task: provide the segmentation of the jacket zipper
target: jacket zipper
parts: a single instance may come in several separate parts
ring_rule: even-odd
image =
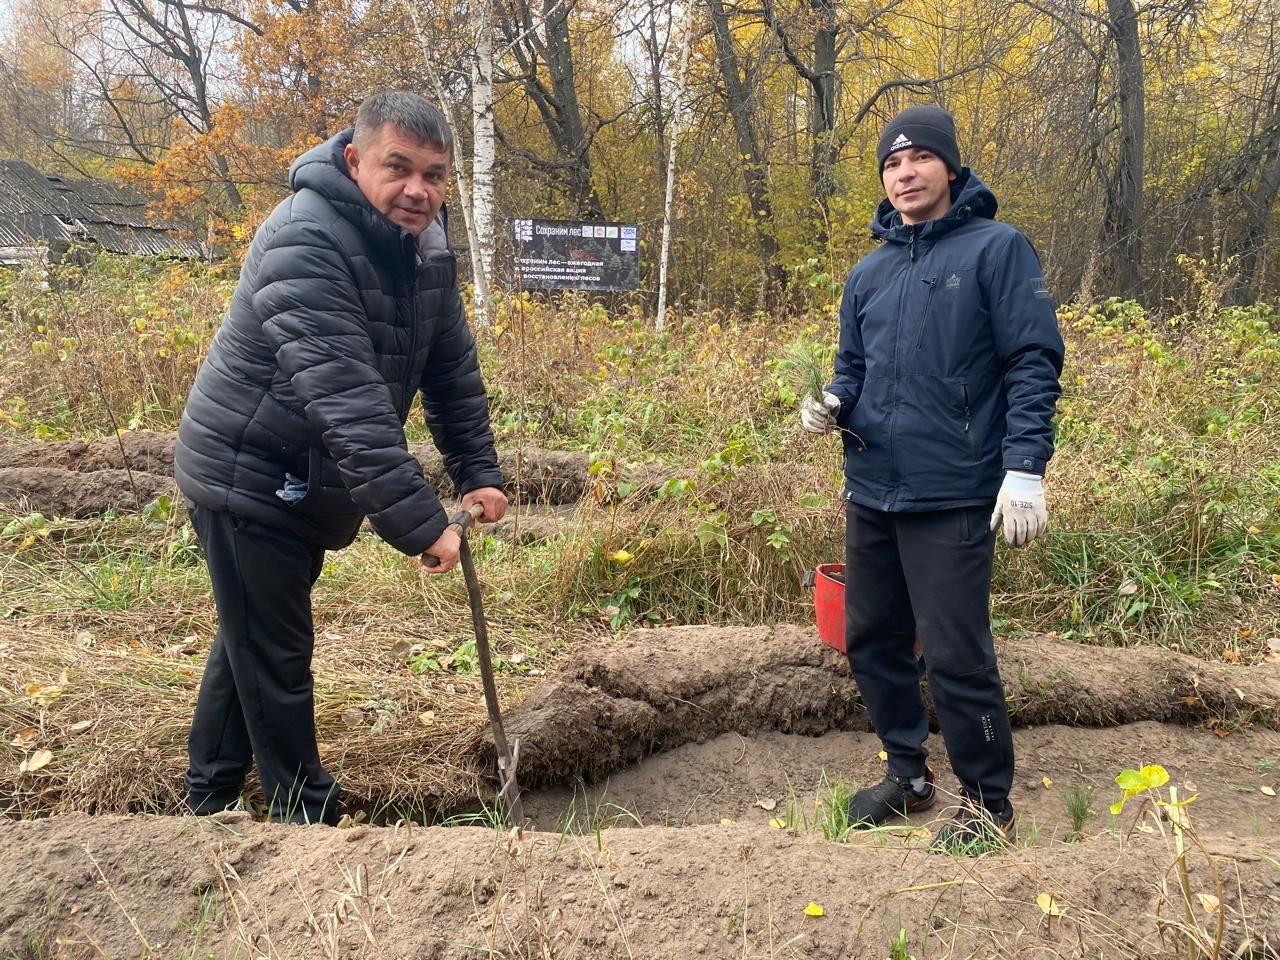
[[[410,284],[410,316],[411,332],[404,384],[405,417],[412,406],[413,396],[411,382],[416,354],[416,345],[418,337],[418,304],[417,297],[419,270],[416,255],[414,255],[412,265],[412,278]]]
[[[922,349],[924,339],[929,317],[932,301],[936,289],[937,278],[921,278],[924,283],[928,284],[929,288],[924,309],[922,314],[916,349],[918,350]]]
[[[970,429],[972,419],[970,402],[967,384],[961,384],[964,413],[964,430],[969,447],[970,455],[976,458],[977,454],[974,445],[974,439]]]

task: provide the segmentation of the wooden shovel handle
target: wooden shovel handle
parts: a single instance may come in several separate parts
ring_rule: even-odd
[[[446,530],[452,530],[461,536],[484,515],[484,505],[478,502],[472,504],[468,509],[459,511],[448,525]],[[423,557],[423,564],[428,568],[439,566],[439,559],[426,553]]]

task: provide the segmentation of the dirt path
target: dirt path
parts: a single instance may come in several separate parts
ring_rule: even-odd
[[[241,813],[220,823],[151,817],[93,818],[80,815],[7,825],[0,851],[0,871],[8,880],[0,907],[0,953],[22,957],[186,957],[549,958],[884,958],[902,928],[916,957],[1175,957],[1177,945],[1168,924],[1181,914],[1164,884],[1174,855],[1164,838],[1139,832],[1126,842],[1109,833],[965,861],[931,855],[917,841],[888,837],[842,845],[749,823],[578,834],[526,833],[521,840],[482,828],[293,828],[249,822]],[[1280,936],[1280,875],[1273,832],[1258,838],[1205,834],[1204,843],[1221,880],[1224,956],[1272,957]],[[1207,862],[1197,852],[1190,873],[1193,893],[1220,896]],[[1039,894],[1051,894],[1063,915],[1050,923],[1036,903]],[[1218,918],[1202,912],[1196,925],[1211,944]],[[805,915],[810,901],[823,907],[823,917]]]
[[[525,813],[543,830],[558,830],[574,815],[580,827],[601,819],[620,827],[714,825],[725,819],[760,827],[783,814],[789,802],[813,819],[816,799],[838,777],[855,786],[878,782],[885,773],[878,739],[871,733],[842,732],[810,737],[771,732],[748,737],[728,733],[708,742],[684,745],[594,782],[541,789],[525,799]],[[1242,839],[1280,838],[1280,800],[1262,794],[1262,787],[1280,789],[1280,733],[1251,730],[1221,737],[1207,731],[1148,721],[1113,728],[1083,729],[1055,725],[1014,731],[1018,770],[1012,795],[1024,844],[1043,845],[1061,841],[1073,830],[1063,795],[1073,787],[1085,788],[1093,797],[1085,833],[1104,831],[1112,825],[1107,806],[1120,797],[1113,778],[1120,770],[1157,762],[1167,768],[1175,782],[1199,795],[1192,808],[1197,820]],[[954,797],[958,786],[949,769],[942,739],[935,735],[927,743],[944,799],[934,810],[914,816],[916,826],[934,827],[950,813],[945,798]]]

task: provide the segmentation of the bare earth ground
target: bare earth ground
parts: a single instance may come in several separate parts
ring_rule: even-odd
[[[1033,845],[970,861],[927,854],[921,838],[884,835],[838,844],[769,827],[755,800],[809,787],[822,770],[874,771],[874,744],[868,735],[725,737],[651,760],[612,779],[608,799],[650,823],[712,820],[710,824],[580,832],[528,831],[520,838],[477,827],[298,829],[252,822],[242,813],[220,821],[75,815],[9,824],[0,851],[0,872],[9,880],[0,911],[0,952],[25,956],[23,943],[59,943],[60,956],[250,956],[479,958],[484,957],[842,957],[881,960],[900,926],[908,930],[917,957],[1160,957],[1176,955],[1160,924],[1180,918],[1171,878],[1172,849],[1160,836],[1136,831],[1126,840],[1105,813],[1108,774],[1118,765],[1157,754],[1179,757],[1172,772],[1193,771],[1201,795],[1194,808],[1222,888],[1198,851],[1192,860],[1192,890],[1221,897],[1227,919],[1221,956],[1271,956],[1280,938],[1280,877],[1277,805],[1257,792],[1258,758],[1280,753],[1280,738],[1271,733],[1226,737],[1150,723],[1103,732],[1050,728],[1018,733],[1025,783],[1016,793],[1024,828],[1039,825]],[[1097,783],[1099,810],[1079,843],[1053,841],[1064,827],[1059,789],[1072,782]],[[531,795],[528,805],[540,821],[563,813],[564,793]],[[1035,899],[1050,892],[1064,914],[1050,925]],[[824,917],[805,915],[810,900],[823,906]],[[741,818],[722,825],[717,812]]]
[[[818,643],[810,627],[639,630],[620,642],[582,648],[509,711],[508,733],[520,739],[529,829],[520,835],[475,826],[294,828],[254,822],[244,813],[208,819],[70,812],[0,825],[0,958],[104,957],[631,958],[885,958],[901,928],[915,957],[1185,957],[1191,929],[1208,956],[1276,958],[1280,940],[1280,664],[1216,665],[1160,649],[1094,649],[1043,636],[1004,639],[999,650],[1020,761],[1014,793],[1023,840],[1012,851],[967,861],[934,855],[923,849],[942,807],[901,828],[832,843],[817,826],[824,783],[878,781],[884,765],[842,658]],[[93,640],[96,675],[76,659],[86,651],[34,622],[0,635],[0,799],[75,812],[78,796],[106,796],[92,780],[129,771],[138,784],[121,786],[118,810],[138,809],[140,797],[173,795],[179,740],[199,676],[158,640]],[[125,474],[120,442],[42,444],[0,451],[0,504],[80,516],[168,492],[172,436],[132,434],[121,439],[134,476]],[[1194,793],[1190,923],[1175,880],[1173,842],[1133,805],[1114,821],[1107,812],[1118,770],[1151,762],[1167,766],[1183,796]],[[155,725],[124,754],[112,738],[144,692],[119,678],[134,657],[172,661],[181,676],[161,690]],[[553,504],[578,499],[590,481],[584,457],[543,452],[518,464],[527,498]],[[449,730],[465,758],[437,788],[440,808],[457,810],[493,770],[492,748],[479,729]],[[385,658],[386,696],[421,697],[395,645],[351,636],[317,650],[317,678],[331,680],[332,656]],[[375,732],[357,724],[346,736],[357,745],[331,759],[346,783],[361,775],[371,802],[380,768],[344,770],[344,764],[378,757]],[[417,725],[407,712],[412,738],[382,743],[421,775],[444,735]],[[20,772],[19,730],[35,728],[58,759],[36,772]],[[35,665],[54,678],[65,672],[66,695],[42,707],[22,692]],[[1091,817],[1073,838],[1063,794],[1076,787],[1091,791]],[[944,790],[954,790],[941,742],[930,742]],[[1036,903],[1040,894],[1053,895],[1052,916]],[[455,696],[475,696],[474,685],[459,683]]]
[[[882,763],[839,659],[802,628],[677,628],[634,632],[625,643],[583,650],[513,710],[509,724],[527,750],[529,781],[555,784],[528,792],[525,806],[536,827],[517,837],[477,827],[287,828],[232,815],[221,821],[72,814],[6,824],[0,850],[0,956],[219,957],[855,957],[884,960],[890,937],[905,928],[916,957],[1173,957],[1182,909],[1174,882],[1172,841],[1137,828],[1134,807],[1114,822],[1106,811],[1120,768],[1160,761],[1183,792],[1199,794],[1191,809],[1205,851],[1192,849],[1191,888],[1223,906],[1222,956],[1274,957],[1280,934],[1280,802],[1262,791],[1280,786],[1277,667],[1230,668],[1158,651],[1092,650],[1044,637],[1001,644],[1012,706],[1039,690],[1042,698],[1020,708],[1026,718],[1074,710],[1078,720],[1122,724],[1087,729],[1045,724],[1016,731],[1020,768],[1014,794],[1024,839],[1012,852],[959,861],[925,852],[926,832],[907,828],[832,844],[812,825],[819,784],[841,776],[859,784],[880,778]],[[1083,839],[1069,843],[1063,792],[1076,784],[1094,791]],[[1181,683],[1212,700],[1227,691],[1211,730],[1179,692]],[[1196,898],[1196,924],[1212,946],[1218,921]],[[769,825],[791,802],[801,813],[794,831]],[[1062,916],[1048,919],[1035,900],[1051,893]],[[805,915],[810,900],[823,906],[823,917]],[[945,770],[942,746],[932,742],[938,769]],[[596,780],[576,782],[588,767]],[[614,765],[600,770],[601,750]]]

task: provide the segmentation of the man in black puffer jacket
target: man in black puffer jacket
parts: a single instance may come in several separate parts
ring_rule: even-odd
[[[995,530],[1002,526],[1008,544],[1022,546],[1044,530],[1048,517],[1041,480],[1053,450],[1053,417],[1064,353],[1053,307],[1034,249],[1023,233],[994,219],[997,199],[960,160],[952,117],[938,106],[908,107],[885,128],[877,151],[885,194],[871,226],[881,245],[853,269],[844,289],[835,377],[822,398],[808,398],[801,409],[803,426],[817,433],[839,428],[844,439],[846,519],[846,646],[853,674],[889,760],[885,782],[857,791],[848,810],[851,825],[867,826],[933,805],[936,792],[924,745],[928,728],[912,646],[919,633],[938,720],[962,792],[956,817],[940,830],[934,844],[945,851],[974,852],[1010,841],[1014,833],[1014,812],[1008,798],[1014,770],[1012,738],[988,617]]]
[[[448,241],[443,203],[453,160],[453,137],[439,111],[415,94],[387,91],[361,104],[355,126],[300,156],[289,172],[293,194],[279,204],[255,234],[228,311],[197,377],[180,423],[174,469],[209,566],[219,621],[193,719],[186,784],[188,807],[197,814],[234,805],[254,759],[275,820],[335,823],[339,788],[320,762],[315,738],[311,661],[314,641],[310,594],[327,550],[348,546],[366,517],[379,536],[405,555],[433,559],[431,573],[446,573],[457,563],[460,540],[406,442],[403,429],[414,395],[421,393],[427,424],[465,507],[481,502],[486,523],[501,519],[507,507],[489,423],[487,398],[456,282],[456,261]]]

